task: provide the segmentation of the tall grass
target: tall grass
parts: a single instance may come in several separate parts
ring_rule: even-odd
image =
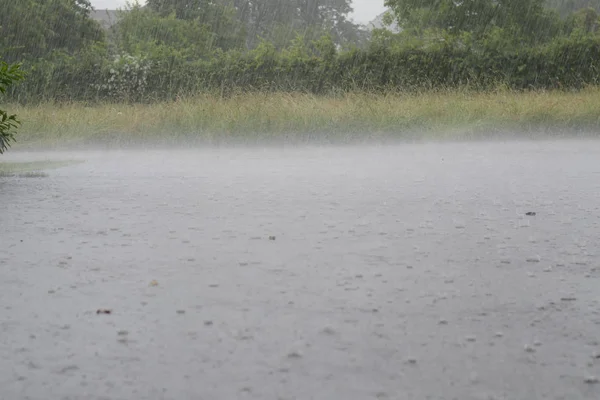
[[[486,93],[463,91],[431,91],[418,94],[391,93],[383,95],[360,93],[350,93],[324,97],[307,94],[269,93],[247,93],[224,98],[218,96],[202,95],[171,102],[148,104],[104,104],[88,105],[81,103],[42,104],[33,106],[11,106],[24,123],[17,136],[18,143],[13,148],[41,146],[51,147],[87,144],[125,145],[131,143],[177,143],[186,140],[211,143],[238,141],[252,142],[272,139],[283,140],[314,140],[335,141],[378,137],[471,138],[506,132],[518,132],[523,135],[542,132],[594,132],[600,130],[600,88],[589,88],[581,91],[521,92],[501,90]]]

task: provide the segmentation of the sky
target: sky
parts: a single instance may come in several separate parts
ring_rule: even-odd
[[[372,21],[375,17],[383,12],[385,8],[383,7],[384,0],[353,0],[354,13],[352,16],[355,21],[359,23],[366,23]],[[97,9],[114,9],[125,6],[126,0],[91,0],[92,5]]]

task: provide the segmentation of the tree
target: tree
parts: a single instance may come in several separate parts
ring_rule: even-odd
[[[598,32],[600,24],[600,17],[597,11],[593,8],[582,8],[568,15],[566,19],[566,29],[568,33],[575,33],[575,32],[586,35],[587,34],[591,34]]]
[[[10,142],[15,140],[14,137],[14,131],[20,124],[20,122],[14,114],[10,115],[4,110],[0,108],[0,154],[3,154],[6,149],[10,146]],[[20,64],[9,64],[2,61],[0,64],[0,94],[4,94],[8,88],[16,82],[23,79],[23,74],[20,70]]]
[[[512,37],[531,42],[540,42],[554,36],[560,28],[559,20],[555,12],[548,11],[544,6],[546,0],[390,0],[386,0],[385,5],[390,7],[400,26],[418,31],[424,28],[439,29],[454,35],[459,35],[465,32],[473,34],[475,38],[480,38],[493,31],[502,30]]]
[[[591,8],[595,10],[596,12],[600,12],[600,0],[546,0],[546,6],[550,8],[556,9],[562,16],[565,16],[576,12],[582,9]]]
[[[164,16],[167,16],[174,12],[177,19],[184,19],[191,20],[196,19],[203,23],[210,22],[214,19],[216,15],[224,11],[223,4],[213,0],[147,0],[147,4],[148,8]]]
[[[89,14],[92,9],[89,0],[0,0],[0,57],[8,62],[12,62],[43,57],[55,50],[62,50],[72,54],[90,43],[104,40],[103,32],[99,24],[90,18]]]
[[[219,47],[214,34],[208,25],[201,24],[194,20],[185,20],[176,18],[174,14],[169,14],[162,16],[156,11],[136,5],[122,13],[117,24],[113,27],[115,41],[120,51],[133,55],[142,55],[148,57],[160,57],[171,54],[189,60],[196,60],[210,55],[211,51]]]
[[[149,9],[157,13],[163,18],[172,17],[179,20],[192,21],[203,29],[211,33],[213,37],[212,42],[214,48],[223,50],[236,49],[243,45],[245,38],[245,29],[236,20],[236,12],[229,0],[148,0],[146,4]]]
[[[247,27],[248,35],[247,47],[253,48],[262,40],[267,40],[275,43],[280,48],[291,44],[299,35],[306,38],[307,43],[320,37],[324,34],[330,35],[336,44],[341,45],[358,42],[364,39],[364,34],[358,26],[348,19],[348,15],[352,12],[351,1],[347,0],[225,0],[230,2],[237,12],[240,22]]]

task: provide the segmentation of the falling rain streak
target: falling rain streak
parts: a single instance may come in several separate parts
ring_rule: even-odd
[[[0,311],[0,399],[414,399],[467,400],[600,399],[600,175],[599,2],[587,0],[385,0],[388,11],[366,25],[354,22],[351,0],[150,0],[144,4],[132,2],[120,10],[95,10],[88,0],[0,0]]]

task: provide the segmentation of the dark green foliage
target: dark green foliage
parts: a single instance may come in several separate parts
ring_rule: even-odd
[[[565,27],[567,32],[571,35],[575,33],[580,35],[583,34],[593,34],[599,31],[600,23],[600,18],[597,11],[591,8],[585,8],[579,10],[574,13],[569,15],[566,19]]]
[[[233,36],[232,20],[223,29],[229,33],[223,35],[215,34],[211,27],[196,20],[178,19],[173,12],[164,16],[150,9],[136,6],[121,14],[118,25],[114,27],[115,43],[120,52],[136,56],[141,55],[163,58],[168,58],[172,56],[189,60],[195,60],[212,56],[214,50],[229,50],[243,47],[244,42],[244,36],[240,34],[237,38]]]
[[[360,27],[349,20],[348,16],[352,9],[350,0],[221,0],[233,5],[237,11],[240,22],[246,27],[248,34],[248,48],[254,48],[263,39],[274,43],[277,48],[290,44],[298,34],[310,40],[314,40],[325,34],[330,35],[336,44],[343,45],[353,44],[360,45],[365,41],[366,37],[365,33]]]
[[[426,29],[440,30],[453,35],[460,35],[466,32],[472,34],[474,38],[479,39],[483,37],[491,31],[497,29],[503,30],[507,36],[513,37],[515,42],[531,44],[542,43],[549,41],[561,31],[562,23],[557,13],[544,7],[545,0],[463,0],[459,1],[451,0],[386,0],[385,4],[390,7],[400,26],[418,35],[422,35]]]
[[[596,11],[584,8],[563,18],[555,11],[549,11],[543,0],[387,0],[404,30],[397,34],[384,30],[375,30],[367,41],[347,18],[351,9],[349,0],[149,0],[148,7],[130,6],[106,39],[88,17],[90,8],[88,0],[30,0],[6,2],[7,15],[24,15],[32,20],[31,26],[10,22],[1,28],[8,36],[2,37],[5,54],[25,61],[23,67],[29,75],[27,81],[7,91],[9,99],[22,102],[58,100],[147,102],[174,99],[202,92],[214,92],[224,96],[243,91],[295,91],[324,94],[346,91],[403,91],[464,87],[485,90],[501,85],[515,89],[579,88],[599,83],[600,48],[599,21]],[[72,26],[57,29],[56,17],[44,14],[52,5]],[[0,20],[6,22],[8,17],[1,15]]]
[[[10,115],[4,110],[0,108],[0,154],[3,154],[6,149],[10,146],[10,142],[14,140],[14,130],[18,127],[20,123],[15,114]],[[5,94],[8,88],[14,84],[14,83],[23,79],[23,73],[21,72],[19,64],[8,64],[2,61],[0,64],[0,94]]]
[[[188,29],[192,31],[192,41],[194,41],[193,35],[202,31],[204,37],[200,38],[201,46],[212,49],[221,49],[225,50],[242,47],[245,40],[245,27],[236,20],[236,11],[228,1],[202,0],[148,0],[146,10],[146,14],[141,14],[158,28],[161,24],[160,18],[166,19],[177,20],[184,23],[178,25],[171,23],[167,28],[183,33]],[[147,32],[149,39],[160,41],[174,42],[168,39],[169,34],[166,29],[159,30],[155,32]],[[118,29],[124,28],[127,23],[131,24],[131,20],[136,17],[131,16],[123,18]],[[146,28],[151,28],[151,24],[146,24]],[[140,7],[132,7],[134,11]],[[137,17],[141,13],[136,13]]]
[[[264,42],[249,52],[236,51],[216,52],[212,58],[188,61],[184,58],[138,57],[127,56],[111,60],[96,58],[96,52],[77,60],[63,55],[38,65],[31,70],[29,79],[12,94],[22,101],[33,101],[43,99],[73,100],[148,101],[168,100],[201,92],[215,92],[224,95],[241,91],[295,91],[319,94],[328,94],[344,91],[415,91],[442,88],[468,87],[483,90],[504,86],[515,89],[544,89],[579,88],[600,83],[600,36],[583,35],[559,38],[543,46],[508,48],[497,42],[471,44],[461,39],[425,46],[398,47],[374,43],[369,49],[337,52],[330,38],[325,37],[306,46],[302,40],[279,52],[271,43]]]
[[[47,55],[57,50],[73,53],[90,43],[104,40],[104,35],[99,25],[88,17],[91,7],[88,0],[0,0],[0,57],[6,61],[11,62],[36,59]]]
[[[348,15],[352,10],[349,0],[149,0],[146,7],[161,17],[172,17],[181,20],[192,21],[205,27],[216,34],[215,38],[233,37],[228,40],[238,44],[241,37],[245,40],[247,48],[255,48],[263,39],[275,43],[277,47],[288,44],[299,34],[315,39],[324,34],[330,34],[338,44],[358,43],[364,40],[364,32],[355,24],[348,19]],[[239,46],[217,45],[223,49]]]
[[[594,11],[600,12],[600,0],[546,0],[545,3],[547,7],[555,9],[562,15],[565,16],[576,12],[582,9],[590,8],[596,10]]]

